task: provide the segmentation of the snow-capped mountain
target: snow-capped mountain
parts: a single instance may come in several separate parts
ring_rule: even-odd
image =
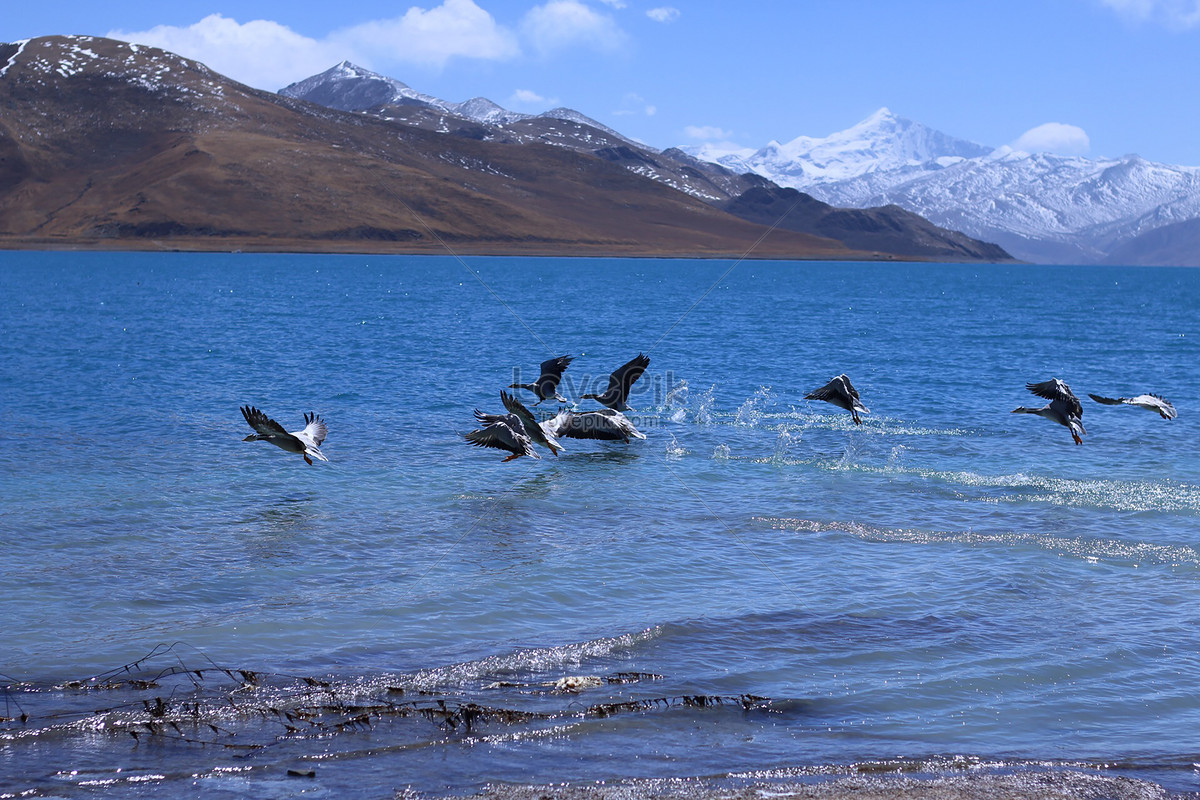
[[[708,202],[719,202],[730,198],[761,182],[757,177],[749,178],[706,161],[699,161],[677,150],[660,152],[626,136],[573,109],[560,107],[535,115],[510,111],[481,96],[458,104],[413,90],[402,82],[344,61],[332,68],[280,90],[281,95],[345,111],[368,114],[401,125],[443,133],[452,133],[487,141],[524,144],[535,142],[597,155],[626,169]]]
[[[326,71],[290,85],[280,90],[279,94],[306,100],[344,111],[361,111],[382,106],[422,105],[484,124],[500,124],[525,119],[531,116],[507,110],[485,98],[479,97],[459,103],[448,102],[414,90],[398,80],[372,72],[346,60]]]
[[[344,111],[362,111],[389,106],[423,106],[488,126],[503,125],[530,119],[557,119],[591,126],[623,141],[630,141],[624,136],[581,113],[568,108],[558,108],[536,115],[510,111],[484,97],[476,97],[463,102],[451,102],[416,91],[401,81],[370,71],[345,60],[326,71],[280,89],[280,95],[306,100]]]
[[[757,172],[783,185],[799,188],[811,184],[845,180],[870,172],[895,170],[935,162],[947,165],[958,160],[986,155],[993,149],[971,142],[953,138],[921,124],[897,116],[885,107],[855,126],[824,138],[801,136],[786,143],[773,141],[758,151],[731,151],[724,153],[710,149],[702,154],[702,147],[688,150],[694,155],[716,161],[731,168]]]
[[[1000,245],[1021,259],[1051,263],[1095,263],[1134,238],[1158,227],[1200,217],[1200,168],[1152,163],[1133,154],[1112,160],[1025,153],[1005,147],[995,149],[956,139],[882,109],[856,126],[821,139],[801,137],[782,145],[774,142],[751,154],[690,148],[692,154],[734,168],[752,171],[782,185],[797,188],[835,206],[868,207],[896,204],[941,225]]]

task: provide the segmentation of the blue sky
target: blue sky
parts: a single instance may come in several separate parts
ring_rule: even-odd
[[[483,96],[514,110],[536,113],[562,104],[656,147],[721,140],[755,148],[801,135],[822,136],[849,127],[882,106],[955,136],[994,146],[1017,143],[1030,130],[1023,147],[1099,157],[1137,153],[1152,160],[1200,166],[1200,0],[1010,0],[1002,3],[965,0],[769,0],[741,3],[677,0],[413,0],[379,2],[175,0],[171,3],[63,0],[52,3],[9,2],[0,18],[0,41],[57,33],[108,35],[166,47],[253,86],[274,90],[347,59],[450,101]]]

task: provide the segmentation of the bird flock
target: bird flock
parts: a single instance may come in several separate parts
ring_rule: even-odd
[[[630,390],[649,365],[651,359],[641,353],[611,373],[606,391],[601,394],[583,394],[580,398],[594,400],[604,405],[604,409],[580,412],[562,409],[551,419],[539,422],[530,410],[509,393],[501,391],[501,400],[508,413],[503,415],[483,413],[476,408],[474,415],[482,427],[463,435],[465,439],[476,446],[500,449],[512,453],[502,461],[507,462],[523,456],[541,458],[533,447],[535,443],[548,449],[556,456],[564,449],[558,439],[565,438],[628,441],[632,438],[646,439],[623,412],[633,410],[627,404]],[[551,399],[561,403],[571,402],[557,393],[563,373],[575,357],[567,355],[542,361],[538,380],[531,384],[512,384],[506,388],[531,391],[538,399],[535,405]]]
[[[626,404],[632,387],[649,366],[650,359],[641,353],[611,373],[607,389],[602,394],[581,394],[580,400],[594,400],[605,408],[585,411],[562,408],[552,418],[541,420],[514,395],[501,389],[500,397],[506,413],[491,414],[475,409],[474,416],[480,427],[462,435],[472,445],[509,452],[503,463],[525,456],[540,459],[534,444],[549,450],[555,456],[566,450],[560,440],[564,438],[630,442],[631,438],[646,439],[624,412],[635,410]],[[287,452],[300,454],[310,466],[314,459],[329,461],[319,449],[327,434],[326,423],[316,414],[304,413],[305,428],[288,433],[283,426],[252,405],[240,408],[246,421],[255,432],[242,441],[268,441]],[[1039,408],[1021,406],[1011,412],[1038,415],[1067,428],[1077,446],[1087,432],[1082,423],[1083,405],[1067,384],[1056,377],[1046,381],[1026,384],[1027,391],[1050,402]],[[562,404],[574,404],[557,392],[563,374],[575,357],[567,355],[542,361],[538,379],[533,383],[514,383],[505,388],[529,391],[537,398],[534,407],[549,400]],[[870,414],[847,374],[841,374],[805,395],[805,399],[827,402],[850,412],[855,425],[863,424],[860,414]],[[1172,403],[1159,395],[1146,393],[1130,397],[1112,398],[1094,394],[1087,395],[1099,405],[1130,405],[1155,412],[1168,421],[1178,416]]]

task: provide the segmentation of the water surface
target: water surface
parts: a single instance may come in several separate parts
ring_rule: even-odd
[[[295,794],[299,772],[316,771],[304,790],[340,797],[390,797],[394,791],[471,792],[486,784],[739,774],[835,774],[868,761],[933,772],[984,766],[1065,764],[1151,777],[1180,792],[1199,787],[1200,671],[1200,465],[1194,397],[1200,396],[1200,273],[1184,269],[629,260],[250,255],[3,253],[0,436],[4,499],[0,528],[0,671],[7,686],[0,718],[0,793],[174,797]],[[653,360],[630,401],[645,442],[567,442],[564,455],[502,464],[503,453],[466,446],[473,410],[500,411],[499,390],[553,355],[576,355],[560,390],[571,397],[606,386],[608,372],[641,351]],[[1179,419],[1085,402],[1086,444],[1074,447],[1066,429],[1010,409],[1040,403],[1022,387],[1057,375],[1080,395],[1158,392],[1176,402]],[[293,430],[311,410],[328,420],[327,462],[312,466],[265,443],[245,443],[239,405],[255,404]],[[844,411],[802,397],[841,371],[850,375],[871,412],[857,428]],[[591,676],[576,693],[554,689],[570,676]]]

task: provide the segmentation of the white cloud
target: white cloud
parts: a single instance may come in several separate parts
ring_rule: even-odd
[[[1083,129],[1073,125],[1051,122],[1033,128],[1026,132],[1011,145],[1014,149],[1031,153],[1053,153],[1061,155],[1084,155],[1090,150],[1090,139]]]
[[[627,93],[623,99],[622,106],[617,110],[611,113],[618,116],[632,116],[639,115],[654,116],[657,111],[656,106],[650,104],[642,97],[635,93]]]
[[[647,10],[646,15],[653,20],[662,23],[670,23],[679,19],[681,15],[679,9],[672,7],[659,7]]]
[[[515,36],[471,0],[447,0],[428,10],[413,6],[401,17],[368,22],[334,32],[320,40],[306,37],[275,21],[257,20],[242,23],[215,13],[190,26],[160,26],[140,32],[112,31],[107,34],[111,38],[159,47],[205,63],[217,72],[256,87],[273,90],[326,69],[345,59],[373,68],[398,62],[440,68],[451,58],[503,60],[515,57],[521,52]]]
[[[531,90],[525,89],[518,89],[512,95],[509,100],[510,104],[517,106],[549,106],[558,105],[558,98],[546,98]]]
[[[273,90],[328,68],[348,56],[336,46],[305,37],[276,22],[257,20],[242,24],[218,14],[213,14],[188,27],[162,26],[139,32],[110,31],[107,37],[161,48],[202,62],[219,73],[256,87]]]
[[[1152,21],[1177,29],[1188,29],[1200,25],[1200,0],[1101,0],[1102,4],[1116,11],[1127,18],[1140,22]]]
[[[626,35],[611,17],[597,12],[577,0],[550,0],[542,5],[536,6],[525,15],[521,25],[522,32],[530,41],[535,49],[544,54],[558,51],[575,46],[586,46],[601,51],[612,51],[624,46]]]
[[[451,58],[458,57],[492,60],[505,60],[519,55],[519,47],[513,34],[497,24],[490,14],[470,0],[445,0],[441,5],[427,10],[413,6],[400,18],[368,22],[334,33],[331,38],[344,42],[349,46],[376,54],[388,54],[403,61],[441,67]]]
[[[605,4],[619,10],[625,8],[628,4],[622,0],[602,0]]]
[[[689,138],[702,141],[712,141],[727,140],[733,138],[733,133],[715,126],[686,126],[684,130],[686,136]]]

